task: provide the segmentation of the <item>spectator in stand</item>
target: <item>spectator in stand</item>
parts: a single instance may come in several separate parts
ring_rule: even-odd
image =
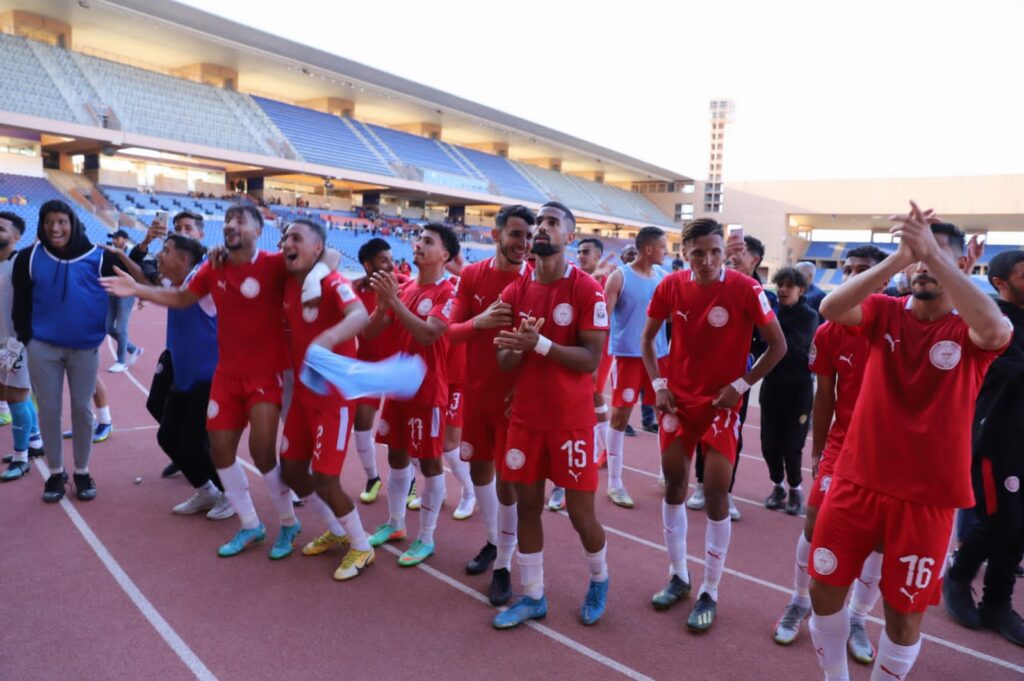
[[[116,341],[116,362],[107,370],[111,373],[122,373],[135,363],[144,350],[131,343],[128,337],[128,324],[132,310],[136,302],[135,298],[118,298],[114,296],[108,296],[108,303],[106,319],[106,333]],[[125,230],[119,229],[111,236],[113,247],[120,252],[126,252],[129,236]]]
[[[636,259],[638,252],[635,246],[631,244],[623,248],[620,255],[623,265],[629,265]]]
[[[674,258],[671,265],[673,273],[681,270],[685,269],[685,262],[678,258]]]
[[[821,288],[814,284],[814,279],[816,271],[815,265],[807,260],[797,263],[796,268],[803,276],[807,284],[807,290],[804,296],[807,302],[817,313],[819,309],[820,305],[826,294]],[[824,321],[819,315],[819,324]]]

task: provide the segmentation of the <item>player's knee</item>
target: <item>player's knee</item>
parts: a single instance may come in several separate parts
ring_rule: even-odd
[[[286,460],[282,460],[281,465],[281,477],[283,482],[289,487],[293,489],[301,484],[306,474],[300,463]]]
[[[425,477],[434,477],[439,475],[443,475],[443,469],[441,459],[420,459],[420,467],[422,472]]]
[[[895,612],[890,608],[886,613],[885,624],[886,632],[890,640],[897,645],[906,646],[914,645],[920,639],[920,632],[921,618],[920,614],[907,614]]]
[[[820,615],[829,615],[839,611],[844,607],[845,602],[845,598],[848,588],[837,587],[823,583],[816,579],[812,578],[809,588],[813,606],[814,612]]]

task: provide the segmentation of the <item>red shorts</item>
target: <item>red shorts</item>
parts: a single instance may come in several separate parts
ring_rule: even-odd
[[[920,612],[940,602],[942,577],[953,528],[955,508],[919,504],[872,491],[835,476],[816,520],[809,568],[811,576],[823,583],[846,588],[859,576],[864,561],[875,548],[882,544],[884,552],[880,588],[886,604],[903,613]]]
[[[612,357],[605,352],[602,356],[595,377],[595,388],[594,393],[603,395],[608,380],[612,365]]]
[[[312,461],[312,468],[314,472],[332,476],[340,475],[346,454],[354,417],[351,403],[325,400],[311,404],[301,401],[292,401],[284,426],[280,454],[282,459],[301,461]]]
[[[738,402],[732,409],[718,409],[708,403],[699,407],[687,409],[681,405],[677,407],[677,414],[659,413],[659,435],[660,445],[663,452],[677,439],[682,440],[683,450],[687,457],[693,457],[697,443],[701,444],[704,450],[715,450],[724,455],[733,466],[736,462],[739,435],[741,426],[739,410],[742,402]],[[677,405],[681,404],[676,395]]]
[[[376,441],[398,451],[405,451],[410,457],[418,459],[440,459],[443,453],[444,409],[388,399],[384,403],[383,410],[377,426]]]
[[[612,384],[612,406],[616,408],[632,407],[643,392],[643,405],[654,405],[656,401],[656,394],[651,384],[649,376],[643,364],[642,358],[636,357],[615,357],[612,364],[611,374]]]
[[[836,459],[835,454],[826,448],[822,455],[818,468],[818,474],[814,479],[807,500],[807,505],[816,509],[820,509],[826,495],[833,479],[833,473]]]
[[[548,479],[558,486],[568,489],[595,492],[598,484],[598,467],[596,459],[594,426],[566,431],[538,431],[521,425],[513,424],[508,428],[507,447],[502,464],[502,480],[517,483],[531,484]]]
[[[281,407],[283,382],[280,372],[243,378],[226,376],[219,372],[215,372],[212,380],[210,397],[207,409],[207,429],[211,431],[220,431],[243,430],[249,421],[249,414],[253,406],[262,403],[269,403]]]
[[[449,403],[445,413],[445,425],[457,428],[462,428],[464,424],[463,419],[463,408],[464,396],[462,384],[449,384]]]
[[[501,477],[509,423],[504,414],[504,404],[493,404],[493,397],[481,393],[477,395],[469,395],[466,401],[460,458],[465,461],[494,461],[499,478]]]
[[[380,410],[382,404],[383,398],[378,396],[376,397],[367,396],[367,397],[358,398],[352,403],[357,406],[370,406],[376,411]]]

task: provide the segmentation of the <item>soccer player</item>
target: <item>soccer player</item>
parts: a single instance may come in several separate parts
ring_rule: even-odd
[[[794,572],[794,590],[790,601],[775,627],[773,637],[778,644],[787,645],[795,641],[802,623],[810,613],[811,604],[809,592],[810,577],[808,563],[818,510],[832,482],[835,464],[842,447],[859,394],[869,349],[866,335],[851,333],[845,326],[830,321],[817,328],[808,358],[810,370],[818,377],[812,412],[812,463],[813,483],[807,499],[805,524],[797,542]],[[853,593],[849,603],[850,633],[847,646],[853,659],[863,664],[870,664],[874,659],[875,652],[866,632],[864,621],[877,602],[880,593],[878,584],[881,574],[881,553],[873,552],[865,561],[860,575],[853,585]],[[868,245],[855,248],[848,252],[843,265],[843,281],[868,270],[884,260],[887,255],[877,247]]]
[[[451,342],[465,346],[467,365],[474,369],[466,375],[464,402],[465,406],[461,456],[469,461],[471,475],[487,535],[487,543],[465,567],[468,574],[482,574],[494,563],[489,598],[493,605],[504,605],[511,597],[510,569],[516,545],[518,520],[515,489],[511,483],[503,480],[502,464],[508,427],[507,400],[514,387],[515,373],[500,371],[494,341],[499,329],[512,327],[513,319],[509,304],[498,299],[502,291],[529,270],[526,261],[536,217],[532,210],[522,205],[504,206],[498,213],[492,235],[496,248],[492,258],[464,267],[455,297],[449,334]]]
[[[595,441],[595,419],[590,398],[593,392],[593,372],[597,369],[606,341],[608,314],[603,292],[595,280],[569,263],[564,252],[575,236],[575,218],[569,209],[558,202],[548,202],[539,209],[532,250],[537,257],[535,270],[510,284],[499,298],[509,306],[513,321],[513,330],[501,330],[496,338],[499,365],[503,371],[519,370],[511,405],[511,416],[502,468],[502,478],[515,484],[518,501],[520,578],[524,593],[518,602],[492,619],[494,628],[511,629],[528,620],[543,618],[547,612],[544,584],[542,520],[546,479],[566,489],[567,511],[584,548],[590,581],[579,615],[584,625],[594,625],[605,612],[608,588],[605,532],[594,512],[594,497],[598,482]]]
[[[452,515],[454,520],[465,520],[472,516],[477,503],[468,461],[462,458],[461,453],[464,419],[464,387],[467,380],[467,353],[465,344],[452,342],[449,338],[448,373],[449,382],[448,391],[448,403],[445,414],[445,425],[443,449],[443,459],[461,486],[460,500]],[[461,282],[460,276],[451,276],[450,280],[456,292]],[[461,258],[456,269],[461,272]],[[449,262],[449,272],[454,264]]]
[[[633,407],[643,393],[643,402],[654,405],[655,393],[643,365],[641,354],[641,337],[647,317],[647,309],[657,287],[668,273],[660,266],[667,253],[667,240],[663,230],[656,227],[643,227],[634,239],[637,255],[633,262],[618,269],[609,276],[605,288],[605,295],[611,314],[610,352],[614,359],[612,369],[612,417],[607,439],[608,466],[607,495],[614,504],[626,508],[632,508],[634,503],[625,488],[622,477],[624,461],[624,436]],[[663,329],[656,337],[656,356],[659,361],[668,354],[668,341]]]
[[[303,548],[304,556],[320,555],[337,546],[351,546],[333,576],[338,582],[352,579],[374,561],[374,555],[356,508],[341,486],[340,478],[352,425],[352,404],[334,390],[327,396],[317,395],[298,380],[308,348],[315,343],[343,356],[356,357],[356,334],[369,323],[369,316],[347,279],[333,271],[321,280],[321,293],[317,307],[305,307],[301,300],[303,283],[320,261],[326,246],[326,233],[322,225],[305,219],[291,221],[282,238],[281,248],[289,276],[284,287],[284,312],[288,330],[292,365],[296,378],[293,395],[285,422],[281,446],[281,472],[284,482],[325,521],[326,531]]]
[[[786,353],[785,336],[758,281],[724,266],[725,246],[723,227],[714,219],[697,219],[685,226],[682,237],[685,255],[692,269],[670,274],[658,285],[650,304],[642,338],[643,361],[657,395],[657,406],[661,414],[659,434],[666,495],[662,507],[664,537],[670,560],[670,582],[651,599],[655,609],[664,610],[690,594],[690,578],[686,563],[687,520],[684,505],[690,461],[699,442],[705,454],[705,506],[708,518],[705,540],[705,571],[699,598],[686,623],[692,632],[707,631],[715,621],[720,581],[731,536],[728,491],[737,454],[740,408],[744,393],[774,367]],[[655,340],[667,318],[672,320],[672,344],[665,364],[667,377],[661,377]],[[749,370],[747,360],[753,328],[759,329],[767,344],[767,350]]]
[[[377,441],[388,446],[390,474],[387,482],[388,522],[379,526],[369,540],[372,546],[405,539],[406,500],[414,472],[409,457],[418,459],[425,478],[421,504],[420,532],[413,544],[399,558],[399,566],[416,566],[435,552],[434,533],[445,493],[442,457],[445,408],[448,404],[448,328],[453,292],[452,283],[443,275],[446,263],[458,255],[460,247],[457,234],[445,225],[430,223],[424,226],[413,247],[414,261],[418,269],[417,278],[401,286],[389,272],[376,272],[370,280],[376,295],[376,307],[364,335],[370,342],[389,325],[394,327],[394,346],[397,351],[421,356],[428,371],[418,392],[408,400],[386,399],[378,427]]]
[[[1009,342],[1012,331],[996,305],[957,268],[957,259],[964,254],[964,236],[955,226],[940,222],[912,202],[909,214],[891,217],[898,224],[890,230],[900,243],[896,252],[876,267],[839,285],[821,304],[822,316],[867,336],[870,348],[861,392],[835,471],[835,476],[818,514],[811,550],[811,635],[827,680],[848,679],[846,648],[851,623],[843,606],[849,586],[872,551],[881,543],[884,550],[881,585],[887,620],[876,657],[873,678],[906,678],[919,652],[922,614],[940,595],[941,570],[952,531],[955,508],[971,506],[969,421],[986,368]],[[896,273],[912,265],[911,297],[903,299],[872,295]]]
[[[282,309],[284,285],[287,276],[283,254],[260,251],[256,246],[263,227],[263,216],[255,205],[241,204],[227,209],[224,227],[224,257],[214,253],[184,289],[164,289],[141,285],[123,272],[103,280],[104,287],[118,296],[135,296],[168,307],[185,308],[210,294],[218,311],[218,364],[213,378],[207,414],[207,426],[211,443],[211,454],[226,495],[240,518],[242,527],[232,539],[217,550],[221,557],[236,556],[252,543],[264,540],[267,533],[252,503],[245,471],[237,460],[237,449],[245,426],[249,425],[249,450],[255,464],[262,475],[280,519],[280,531],[269,553],[271,559],[281,559],[291,554],[294,540],[301,528],[292,508],[291,492],[281,478],[276,452],[276,434],[282,399],[282,372],[288,365]],[[320,297],[320,282],[341,260],[337,252],[326,250],[322,262],[312,269],[302,295],[308,305]]]

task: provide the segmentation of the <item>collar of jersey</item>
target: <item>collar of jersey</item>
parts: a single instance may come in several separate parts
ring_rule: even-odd
[[[569,278],[572,270],[576,268],[572,263],[567,261],[567,266],[565,271],[563,275],[563,279]],[[531,272],[531,281],[537,281],[536,269]],[[524,266],[525,268],[525,261]]]
[[[904,309],[909,311],[912,306],[913,296],[907,296],[905,305]],[[954,306],[950,312],[954,315],[959,316],[958,310]]]
[[[724,282],[726,277],[726,269],[727,269],[724,265],[721,269],[720,275],[718,279],[720,282]],[[694,282],[694,270],[690,269],[685,271],[688,273],[688,282]]]
[[[524,260],[519,269],[519,275],[523,274],[526,270],[527,266],[527,262]],[[496,257],[491,257],[490,262],[490,269],[496,269]]]

